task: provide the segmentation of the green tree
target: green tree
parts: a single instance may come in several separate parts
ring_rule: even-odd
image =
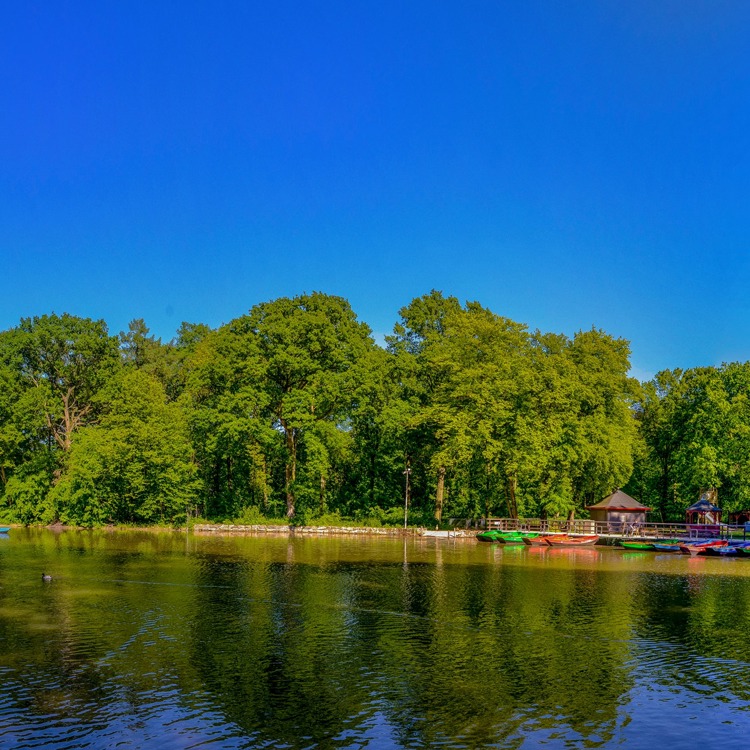
[[[635,379],[628,377],[630,347],[626,340],[615,338],[599,330],[593,329],[575,335],[568,348],[568,354],[575,366],[576,374],[575,392],[576,410],[574,425],[573,444],[576,457],[572,469],[572,484],[578,507],[597,501],[611,492],[614,488],[625,485],[633,470],[632,455],[636,431],[634,405],[639,395],[639,384]]]
[[[446,436],[442,426],[446,415],[435,401],[435,394],[449,375],[449,371],[437,352],[444,341],[450,321],[462,311],[460,302],[454,297],[446,297],[439,291],[433,289],[430,293],[417,298],[399,311],[400,321],[394,327],[394,334],[387,338],[388,349],[393,359],[391,365],[400,385],[398,410],[403,432],[404,454],[401,458],[401,467],[409,464],[412,471],[413,492],[416,501],[426,504],[434,486],[434,514],[437,521],[441,522],[444,508],[446,478],[449,468],[455,468],[455,452],[445,449]]]
[[[257,339],[230,324],[204,336],[190,349],[184,361],[185,392],[184,396],[204,487],[206,505],[203,511],[210,517],[235,517],[248,505],[257,505],[268,511],[271,504],[271,491],[278,434],[273,428],[270,406],[263,386],[265,371],[257,349]]]
[[[361,373],[360,363],[366,360],[367,352],[374,346],[367,326],[359,321],[344,298],[317,293],[291,298],[282,298],[255,306],[248,315],[232,322],[229,326],[235,335],[252,337],[263,372],[261,384],[275,426],[283,434],[285,454],[284,484],[287,516],[292,518],[296,511],[295,499],[299,453],[306,434],[322,421],[342,425],[347,418]]]
[[[142,371],[135,370],[124,373],[110,384],[102,398],[103,412],[99,424],[80,429],[74,438],[66,472],[51,492],[60,518],[65,523],[93,526],[108,522],[173,523],[185,518],[186,508],[195,502],[198,487],[187,422],[178,404],[167,402],[166,392],[156,378]]]
[[[44,414],[49,431],[62,450],[70,450],[74,432],[95,418],[95,396],[118,369],[118,350],[117,339],[108,335],[106,324],[102,321],[95,321],[64,314],[60,316],[53,314],[21,320],[16,339],[19,350],[22,378],[26,386],[38,389],[44,406]]]
[[[683,374],[681,370],[666,370],[660,372],[650,381],[643,384],[641,396],[636,405],[635,411],[641,443],[635,460],[633,476],[627,488],[632,494],[656,509],[662,522],[678,517],[678,510],[675,504],[676,470],[675,464],[684,433],[683,416],[680,406]]]

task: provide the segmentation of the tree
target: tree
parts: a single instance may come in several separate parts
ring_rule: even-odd
[[[635,406],[635,413],[642,445],[636,456],[633,475],[628,490],[640,499],[656,508],[662,521],[666,521],[676,515],[675,500],[675,463],[684,432],[679,406],[680,405],[683,374],[681,370],[666,370],[658,373],[653,379],[642,386],[642,393]]]
[[[232,322],[229,327],[235,335],[252,337],[263,372],[262,387],[273,418],[273,424],[283,433],[285,452],[285,492],[287,517],[292,518],[296,512],[295,496],[300,445],[306,433],[322,420],[340,424],[347,418],[360,373],[359,364],[374,345],[368,327],[357,320],[348,303],[343,298],[317,293],[290,298],[282,298],[255,306],[248,315]]]
[[[576,457],[572,467],[572,485],[578,507],[594,502],[607,495],[616,487],[625,485],[633,470],[632,455],[636,431],[636,424],[633,406],[639,395],[639,383],[629,376],[629,345],[627,341],[615,338],[599,330],[593,329],[575,335],[568,348],[568,354],[576,369],[575,394],[576,410],[572,443]]]
[[[69,451],[72,443],[72,436],[76,430],[94,419],[96,408],[95,396],[118,369],[118,348],[117,339],[108,335],[106,324],[102,321],[95,321],[64,314],[60,316],[52,314],[22,320],[17,330],[17,341],[22,380],[26,386],[38,389],[43,403],[45,420],[52,436],[62,450]]]
[[[195,501],[198,487],[187,423],[179,405],[168,403],[164,389],[156,378],[142,371],[134,370],[124,373],[110,384],[102,396],[103,412],[99,424],[80,429],[73,442],[66,472],[51,492],[61,521],[92,527],[107,522],[173,523],[185,517],[186,508]]]
[[[185,388],[184,399],[188,415],[200,471],[203,481],[207,515],[215,517],[235,517],[248,504],[260,506],[268,512],[278,432],[273,429],[271,411],[264,387],[265,370],[260,358],[255,337],[247,332],[240,332],[231,324],[205,335],[186,354],[183,365]]]
[[[394,328],[394,335],[387,338],[388,349],[393,358],[392,366],[400,384],[400,416],[404,431],[405,450],[401,460],[403,465],[413,465],[413,492],[417,503],[424,502],[430,487],[435,486],[434,512],[437,522],[442,521],[447,466],[451,461],[451,451],[444,451],[444,437],[439,425],[443,423],[441,407],[433,402],[436,393],[448,375],[448,370],[436,354],[446,335],[446,330],[453,318],[461,313],[462,309],[457,297],[443,297],[442,292],[433,289],[430,293],[417,298],[399,311],[400,321]],[[430,475],[422,476],[426,467]]]

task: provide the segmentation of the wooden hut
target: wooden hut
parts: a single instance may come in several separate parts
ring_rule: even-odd
[[[608,523],[608,531],[612,533],[626,532],[646,523],[646,513],[652,509],[642,504],[622,491],[618,489],[595,505],[586,506],[593,521]]]

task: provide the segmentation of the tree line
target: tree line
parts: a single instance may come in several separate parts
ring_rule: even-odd
[[[750,363],[663,372],[644,385],[629,376],[629,343],[595,328],[568,336],[533,331],[480,305],[431,291],[402,308],[392,333],[380,347],[344,298],[318,293],[273,300],[218,328],[183,322],[174,339],[165,343],[151,334],[143,320],[133,320],[127,331],[111,336],[105,323],[66,314],[28,318],[0,335],[0,515],[10,521],[94,526],[109,523],[176,524],[193,514],[210,520],[284,518],[296,523],[335,517],[373,524],[401,521],[407,475],[414,523],[439,524],[449,517],[575,515],[619,486],[653,507],[662,519],[678,519],[703,486],[718,487],[724,508],[741,509],[750,479]]]

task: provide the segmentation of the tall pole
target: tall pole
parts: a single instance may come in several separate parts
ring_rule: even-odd
[[[404,518],[404,529],[408,528],[407,527],[408,514],[409,496],[409,478],[411,471],[408,460],[407,458],[406,468],[404,472],[405,478],[405,495]]]

